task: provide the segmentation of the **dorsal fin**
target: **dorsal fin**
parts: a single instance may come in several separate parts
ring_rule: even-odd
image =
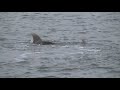
[[[31,33],[31,34],[33,38],[33,43],[36,44],[42,44],[42,40],[37,34],[33,33]]]

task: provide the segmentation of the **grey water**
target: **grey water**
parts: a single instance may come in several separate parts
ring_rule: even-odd
[[[0,12],[0,78],[120,78],[120,12]],[[32,38],[31,33],[35,33],[39,35],[43,40],[47,40],[58,43],[62,43],[63,44],[49,45],[38,45],[32,44]]]

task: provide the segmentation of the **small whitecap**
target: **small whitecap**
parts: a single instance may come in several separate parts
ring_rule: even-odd
[[[19,62],[27,60],[27,58],[30,56],[27,56],[33,53],[27,53],[29,52],[25,53],[24,53],[15,58],[16,62]]]
[[[63,46],[61,47],[69,48],[69,46],[67,45]]]

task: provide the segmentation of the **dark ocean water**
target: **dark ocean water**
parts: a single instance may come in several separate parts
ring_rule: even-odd
[[[34,77],[36,78],[40,77],[49,78],[57,78],[55,77],[62,78],[92,78],[120,78],[120,12],[0,12],[0,78],[30,78]],[[63,44],[49,45],[35,45],[31,43],[32,37],[30,34],[34,32],[38,34],[41,38],[45,40],[49,40],[57,43],[61,43]],[[82,43],[84,39],[85,43]]]

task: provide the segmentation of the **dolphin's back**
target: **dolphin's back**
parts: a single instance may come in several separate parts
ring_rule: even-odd
[[[49,41],[42,41],[42,40],[37,34],[33,33],[32,32],[33,42],[35,44],[48,45],[53,44],[55,44]]]
[[[47,45],[54,44],[53,42],[47,41],[43,41],[42,43],[43,45]]]

